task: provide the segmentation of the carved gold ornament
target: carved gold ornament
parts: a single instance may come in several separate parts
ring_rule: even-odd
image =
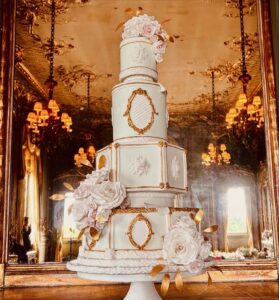
[[[138,214],[131,222],[129,225],[128,229],[128,233],[127,233],[129,240],[133,246],[134,246],[140,250],[143,250],[150,240],[153,234],[152,226],[150,222],[146,217],[141,214]],[[145,240],[142,244],[138,244],[134,239],[133,237],[133,233],[134,227],[137,222],[144,222],[146,225],[148,229],[148,234]]]
[[[155,110],[155,108],[151,98],[147,93],[147,91],[140,88],[138,89],[133,91],[131,95],[128,100],[128,102],[125,113],[123,115],[124,117],[128,116],[128,125],[135,131],[139,134],[143,134],[148,130],[149,130],[154,122],[154,114],[158,115],[158,114]],[[142,107],[141,114],[137,113],[136,116],[131,115],[132,106],[135,100],[137,95],[144,96],[146,103],[142,103]],[[142,119],[144,114],[149,112],[144,112],[144,110],[148,109],[149,108],[150,110],[150,120],[146,123],[146,121],[147,120],[139,120]],[[147,124],[142,127],[141,129],[138,124],[135,124],[135,122],[139,122],[145,123]],[[139,119],[137,121],[135,117]],[[147,108],[146,105],[150,106]]]
[[[98,165],[98,169],[101,169],[106,166],[106,156],[105,155],[101,155],[99,159]]]

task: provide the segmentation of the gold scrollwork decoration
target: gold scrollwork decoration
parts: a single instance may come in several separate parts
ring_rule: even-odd
[[[152,229],[152,226],[150,222],[146,217],[141,214],[138,214],[131,222],[129,225],[127,234],[130,242],[131,244],[140,250],[143,250],[150,240],[152,236],[154,233]],[[141,244],[139,244],[134,240],[133,235],[133,231],[134,227],[137,222],[144,222],[146,225],[148,229],[148,233],[146,238],[144,242]]]
[[[125,113],[123,115],[125,118],[127,115],[128,119],[128,125],[139,134],[143,134],[148,130],[149,130],[154,122],[154,117],[155,113],[157,116],[158,114],[155,109],[154,105],[151,98],[148,94],[147,91],[140,88],[136,89],[138,90],[134,90],[128,100],[128,102]],[[151,109],[151,116],[149,121],[145,127],[144,128],[140,128],[135,125],[133,121],[130,113],[131,111],[132,104],[134,100],[137,95],[143,95],[148,101],[148,103]]]

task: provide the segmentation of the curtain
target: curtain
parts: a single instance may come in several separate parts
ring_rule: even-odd
[[[23,146],[23,155],[25,174],[24,181],[25,185],[24,204],[24,217],[28,217],[31,227],[30,240],[34,250],[38,250],[39,240],[39,233],[40,211],[39,213],[40,205],[40,187],[42,172],[41,168],[40,153],[40,149],[35,145],[30,142],[30,138],[28,134],[27,140]]]
[[[246,220],[248,235],[248,246],[250,249],[254,248],[253,235],[253,222],[252,215],[253,217],[253,212],[252,208],[253,204],[251,200],[251,192],[249,187],[243,187],[245,191],[246,207]]]
[[[222,180],[218,180],[216,183],[216,213],[218,228],[217,234],[218,240],[218,246],[220,251],[228,251],[228,239],[227,235],[228,221],[227,205],[226,192],[227,192],[226,185]]]

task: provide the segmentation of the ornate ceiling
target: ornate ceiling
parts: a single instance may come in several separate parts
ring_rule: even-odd
[[[58,10],[57,9],[55,46],[56,50],[55,63],[55,77],[59,84],[55,92],[55,98],[70,109],[77,111],[87,103],[86,74],[91,73],[91,109],[98,117],[99,122],[110,122],[111,92],[112,86],[118,83],[119,65],[119,45],[121,41],[121,30],[115,30],[119,23],[128,19],[127,8],[135,9],[139,6],[143,7],[145,13],[155,16],[160,22],[167,20],[163,27],[174,37],[174,43],[169,43],[163,62],[158,65],[159,80],[168,90],[167,100],[171,121],[182,127],[188,126],[202,122],[208,123],[212,105],[211,98],[211,71],[214,70],[216,79],[215,88],[217,95],[216,103],[220,121],[222,121],[229,107],[234,104],[242,86],[237,80],[240,73],[240,30],[237,0],[125,0],[57,0]],[[48,0],[18,0],[16,36],[17,40],[18,64],[17,69],[24,76],[30,77],[29,81],[44,95],[44,82],[48,76],[48,63],[47,58],[49,43],[50,20]],[[254,94],[261,90],[257,30],[256,7],[254,0],[245,0],[245,20],[247,68],[252,77],[248,87],[248,92]]]

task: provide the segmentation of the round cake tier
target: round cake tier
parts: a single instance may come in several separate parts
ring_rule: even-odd
[[[164,139],[167,139],[167,130],[168,116],[166,110],[166,90],[162,85],[152,82],[143,82],[129,82],[116,85],[112,91],[112,114],[113,136],[114,141],[124,138],[139,136],[146,136]]]
[[[148,77],[157,82],[157,74],[155,57],[152,44],[149,40],[143,37],[136,37],[123,40],[120,45],[120,73],[119,77],[120,83],[128,79],[130,80],[135,77],[141,76]]]

